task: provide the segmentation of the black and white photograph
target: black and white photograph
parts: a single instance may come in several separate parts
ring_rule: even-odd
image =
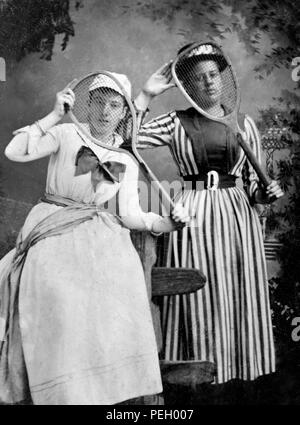
[[[170,419],[190,421],[206,406],[300,406],[300,9],[297,0],[0,0],[0,406],[71,405],[107,406],[104,419],[134,422]]]

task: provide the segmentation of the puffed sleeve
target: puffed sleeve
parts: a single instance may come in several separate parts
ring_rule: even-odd
[[[17,130],[13,132],[14,137],[8,146],[7,150],[11,155],[22,156],[26,156],[28,160],[32,160],[40,158],[56,153],[59,149],[60,144],[54,127],[43,135],[37,126],[34,123],[33,125],[24,127]],[[22,143],[23,139],[18,140],[18,136],[23,134],[26,138],[26,146]]]
[[[174,136],[175,124],[176,113],[174,111],[169,113],[162,115],[142,125],[139,130],[138,135],[138,148],[148,148],[162,146],[171,144]]]

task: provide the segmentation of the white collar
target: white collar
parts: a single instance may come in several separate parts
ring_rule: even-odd
[[[118,133],[114,132],[113,135],[112,141],[108,143],[99,145],[88,138],[88,136],[76,126],[76,128],[75,126],[77,132],[84,140],[87,144],[93,143],[91,144],[105,148],[105,145],[110,146],[117,148],[123,143],[123,139]],[[89,131],[88,128],[88,124],[86,123],[82,125],[84,126],[82,127],[86,127],[87,131]]]

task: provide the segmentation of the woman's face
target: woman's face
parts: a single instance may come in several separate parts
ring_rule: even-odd
[[[214,105],[219,104],[221,100],[222,90],[222,79],[221,74],[217,65],[215,61],[210,60],[199,62],[193,66],[193,70],[190,76],[189,81],[189,87],[190,95],[204,110],[207,107]]]
[[[113,134],[121,120],[125,117],[126,112],[126,108],[124,104],[124,98],[112,89],[102,88],[103,89],[98,89],[92,94],[90,98],[88,119],[91,132],[94,136],[100,135],[106,135]]]

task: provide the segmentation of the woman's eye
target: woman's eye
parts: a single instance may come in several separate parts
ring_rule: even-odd
[[[104,102],[102,101],[98,101],[94,103],[93,102],[92,106],[97,107],[103,107],[104,106]]]

